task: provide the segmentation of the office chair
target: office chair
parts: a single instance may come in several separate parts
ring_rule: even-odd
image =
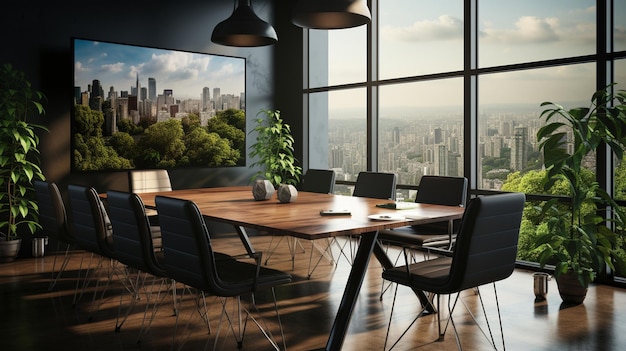
[[[396,196],[396,175],[393,173],[363,171],[358,174],[352,195],[358,197],[376,198],[386,200],[395,200]],[[331,239],[339,248],[339,254],[343,256],[352,264],[355,253],[355,247],[352,243],[353,239],[358,241],[359,237],[348,236],[343,238],[345,242],[340,244],[337,237]],[[350,256],[348,257],[344,250],[346,244],[349,244],[350,252]]]
[[[71,211],[71,220],[72,230],[78,247],[92,253],[88,267],[83,278],[83,284],[80,293],[78,293],[81,279],[80,274],[78,278],[73,302],[74,306],[82,296],[90,282],[91,262],[96,255],[99,259],[95,269],[103,268],[104,261],[110,261],[109,267],[105,267],[109,278],[107,284],[102,293],[103,296],[106,291],[115,267],[115,257],[113,244],[112,227],[106,210],[95,189],[91,187],[87,187],[79,185],[69,184],[68,189]],[[92,314],[99,286],[99,280],[97,280],[92,301]],[[84,255],[82,256],[79,272],[82,271],[84,260]],[[90,313],[89,320],[93,317]]]
[[[303,177],[302,183],[300,187],[300,191],[328,194],[332,193],[334,189],[335,179],[335,174],[334,170],[326,169],[308,169]],[[277,235],[271,232],[272,237],[265,255],[265,264],[267,265],[271,257],[285,236],[281,234],[279,239],[274,243],[274,240]],[[295,267],[295,256],[296,246],[300,245],[303,254],[305,250],[299,240],[294,237],[287,237],[285,240],[287,241],[291,257],[292,265],[293,270]],[[308,268],[308,275],[309,279],[318,264],[311,268],[313,253],[315,246],[314,241],[311,241],[311,249]],[[331,252],[329,251],[320,249],[321,254],[319,263],[325,252]],[[330,260],[334,262],[334,259],[331,254]]]
[[[451,323],[454,330],[458,348],[462,349],[460,341],[452,315],[459,298],[460,292],[466,289],[475,288],[487,321],[487,316],[478,287],[489,283],[493,284],[500,329],[503,333],[502,324],[495,282],[505,279],[511,275],[515,267],[520,226],[525,200],[525,195],[521,193],[506,193],[495,195],[479,197],[470,201],[464,214],[456,241],[456,245],[451,257],[445,256],[384,270],[382,274],[383,278],[397,284],[385,341],[386,350],[396,300],[398,285],[408,286],[415,291],[429,292],[429,303],[433,304],[434,296],[437,296],[437,316],[439,335],[439,341],[443,340],[447,328]],[[454,300],[450,297],[448,301],[448,318],[442,331],[440,301],[440,295],[457,294]],[[423,313],[427,306],[422,309],[390,349],[396,346],[400,340]],[[492,347],[496,348],[489,324],[488,324]],[[404,250],[406,262],[409,262],[407,250]],[[502,334],[502,342],[504,347],[504,338]],[[402,244],[400,239],[396,244]]]
[[[403,247],[410,247],[416,250],[424,250],[427,254],[431,248],[440,248],[446,250],[451,250],[456,236],[456,232],[458,225],[457,221],[449,220],[451,221],[440,222],[422,225],[414,225],[379,231],[378,237],[379,243],[394,247],[393,243],[402,237]],[[467,178],[463,177],[439,176],[423,176],[420,181],[415,201],[417,203],[432,204],[464,207],[466,203],[468,184]],[[384,283],[382,284],[380,297],[381,299],[389,286],[385,287]],[[396,262],[402,254],[400,251]]]
[[[109,216],[112,224],[115,247],[115,256],[120,263],[136,269],[145,274],[137,274],[135,285],[135,292],[143,290],[147,301],[145,310],[137,341],[139,344],[141,338],[148,330],[155,316],[161,301],[161,294],[163,287],[172,286],[174,314],[177,314],[176,297],[176,283],[167,274],[163,265],[163,252],[155,250],[150,226],[143,202],[137,195],[133,193],[114,191],[107,191],[107,200]],[[120,330],[139,297],[133,296],[131,303],[121,322],[119,311],[116,323],[116,331]],[[151,275],[153,279],[148,292],[145,283],[147,275]],[[145,322],[148,311],[152,305],[152,312],[147,328]],[[156,292],[156,298],[152,299],[155,286],[159,286]],[[121,309],[123,295],[120,295],[120,307]]]
[[[274,307],[280,330],[283,346],[286,350],[284,335],[276,302],[274,287],[291,282],[291,276],[279,271],[261,266],[262,260],[261,253],[255,253],[253,258],[255,263],[246,262],[241,259],[250,259],[250,256],[232,256],[214,251],[209,233],[202,216],[195,202],[161,196],[155,198],[161,226],[164,253],[165,257],[164,266],[169,276],[176,281],[199,290],[221,298],[222,308],[220,323],[225,316],[229,322],[230,328],[237,341],[237,346],[241,349],[248,316],[254,322],[276,350],[280,349],[269,330],[264,329],[248,309],[241,305],[241,295],[251,296],[250,304],[259,315],[254,296],[259,290],[270,289],[274,300]],[[241,309],[239,311],[239,330],[235,331],[232,321],[235,316],[229,316],[226,307],[227,297],[233,297],[237,305],[243,307],[246,317],[242,327]],[[217,348],[221,325],[219,324],[213,348]]]
[[[43,233],[49,237],[54,238],[57,242],[57,253],[62,242],[66,245],[64,258],[58,271],[55,277],[57,258],[59,254],[55,254],[53,262],[51,281],[47,291],[51,291],[54,287],[69,263],[70,257],[69,251],[75,244],[75,239],[71,233],[68,222],[66,208],[56,183],[34,180],[34,186],[39,209],[39,222],[43,229]]]
[[[138,194],[149,192],[154,192],[171,191],[172,189],[171,180],[169,176],[169,172],[165,169],[146,169],[144,170],[131,170],[129,174],[130,192]],[[158,226],[158,218],[156,210],[148,208],[146,212],[152,226]]]

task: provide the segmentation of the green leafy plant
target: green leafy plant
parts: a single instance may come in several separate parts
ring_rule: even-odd
[[[259,158],[249,166],[252,167],[260,166],[262,169],[253,175],[252,180],[262,177],[268,180],[276,187],[282,184],[289,184],[294,185],[298,183],[303,169],[297,165],[297,160],[294,156],[294,149],[293,147],[294,139],[292,135],[290,126],[284,122],[280,115],[280,110],[261,110],[256,116],[265,115],[265,118],[257,118],[255,127],[250,133],[257,132],[256,141],[250,148],[250,156]]]
[[[613,85],[594,93],[589,107],[578,107],[567,110],[555,103],[545,102],[540,105],[546,107],[539,117],[545,119],[546,124],[537,131],[537,138],[547,172],[542,184],[547,192],[556,182],[565,182],[569,189],[569,203],[565,204],[554,198],[542,204],[540,213],[547,219],[548,231],[538,236],[536,243],[540,250],[539,261],[542,267],[546,264],[555,264],[555,277],[571,272],[575,274],[583,287],[587,287],[597,274],[603,271],[606,265],[612,269],[618,266],[623,272],[626,265],[617,252],[618,235],[615,230],[623,230],[626,219],[626,214],[597,182],[584,176],[584,161],[587,156],[596,152],[598,148],[607,145],[619,159],[622,159],[626,145],[626,91],[622,90],[613,93]],[[568,134],[573,138],[573,148],[568,152],[567,141]]]
[[[26,117],[44,114],[43,102],[46,97],[40,92],[32,89],[30,82],[26,79],[24,73],[15,69],[11,64],[2,64],[0,68],[0,234],[3,240],[14,240],[19,238],[18,227],[26,225],[32,234],[40,227],[37,221],[38,207],[34,199],[34,191],[32,183],[34,179],[44,179],[39,163],[39,139],[35,131],[39,129],[47,130],[42,126],[28,122]]]

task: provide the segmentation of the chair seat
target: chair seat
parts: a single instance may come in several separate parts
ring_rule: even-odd
[[[435,230],[431,231],[427,228],[421,228],[421,226],[408,226],[392,229],[394,230],[384,230],[379,232],[378,238],[382,243],[389,244],[401,244],[402,246],[414,248],[419,248],[423,246],[447,246],[450,242],[450,233],[438,231]],[[454,242],[457,234],[452,234],[452,241]]]
[[[410,278],[406,266],[395,267],[384,271],[382,275],[384,279],[403,285],[414,286],[428,286],[429,292],[438,293],[451,293],[448,291],[441,291],[436,288],[445,286],[449,278],[450,269],[452,261],[452,257],[442,257],[418,262],[408,266],[411,273]]]
[[[233,257],[223,253],[215,252],[215,258],[217,273],[220,279],[229,290],[232,296],[237,296],[250,291],[254,285],[254,277],[256,273],[257,265],[252,263],[245,262],[238,260]],[[268,288],[291,282],[291,275],[277,270],[261,266],[259,269],[259,275],[256,287],[259,289]],[[241,279],[246,276],[251,277],[248,279]]]

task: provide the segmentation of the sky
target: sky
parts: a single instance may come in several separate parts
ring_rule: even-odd
[[[596,9],[594,0],[480,0],[478,9],[479,47],[479,68],[591,54],[595,52],[595,23]],[[463,70],[463,0],[383,0],[379,2],[380,36],[380,79]],[[595,69],[593,65],[574,65],[572,66],[486,76],[479,81],[479,94],[484,97],[481,103],[535,103],[539,100],[568,101],[586,99],[594,91]],[[365,26],[329,32],[330,71],[329,80],[331,85],[363,81],[365,76]],[[429,84],[414,84],[401,95],[402,89],[386,89],[390,92],[381,91],[381,105],[432,106],[445,106],[458,99],[442,92],[448,90],[455,94],[459,89],[456,82],[450,81],[447,88],[430,90]],[[618,0],[616,7],[616,21],[615,40],[621,50],[626,49],[626,1]],[[335,103],[349,107],[352,99],[340,98]],[[355,101],[353,107],[358,107],[363,101]]]
[[[149,77],[155,78],[157,85],[157,94],[162,94],[164,89],[173,89],[174,97],[178,99],[189,98],[200,99],[203,87],[211,88],[211,98],[213,93],[213,88],[219,87],[222,94],[231,94],[238,95],[245,91],[245,59],[214,55],[142,47],[86,40],[76,39],[74,43],[74,84],[81,87],[81,91],[86,91],[88,85],[95,79],[99,80],[106,94],[111,86],[120,94],[120,90],[130,92],[131,86],[135,87],[138,74],[141,86],[147,88]]]

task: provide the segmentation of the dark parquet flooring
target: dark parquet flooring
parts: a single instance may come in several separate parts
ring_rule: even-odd
[[[89,259],[90,255],[78,250],[72,252],[70,264],[55,288],[48,292],[54,253],[48,252],[41,258],[18,258],[15,262],[0,264],[0,350],[23,351],[48,350],[169,350],[180,346],[184,350],[211,350],[217,333],[221,304],[215,297],[206,296],[210,331],[195,309],[194,294],[184,294],[179,305],[179,324],[174,335],[175,320],[171,296],[166,296],[150,328],[138,345],[137,340],[147,300],[142,296],[119,331],[114,331],[121,298],[124,313],[131,299],[119,279],[115,279],[105,295],[92,306],[93,284],[74,306],[73,299],[81,258]],[[626,350],[626,290],[605,286],[591,286],[584,304],[576,306],[562,306],[555,282],[550,280],[547,301],[534,301],[531,271],[516,270],[511,277],[497,284],[507,350]],[[336,266],[325,259],[308,280],[306,276],[311,242],[301,241],[305,253],[297,252],[293,271],[286,243],[284,238],[280,247],[270,260],[269,266],[290,272],[293,276],[293,283],[278,288],[276,292],[288,350],[310,350],[324,347],[341,297],[350,265],[343,257]],[[383,350],[386,330],[393,299],[393,289],[380,300],[381,270],[377,261],[372,259],[350,326],[343,350]],[[490,350],[489,343],[469,316],[468,310],[477,315],[479,325],[485,330],[486,325],[473,291],[462,292],[463,305],[459,305],[454,315],[464,350]],[[444,341],[436,342],[437,325],[434,316],[425,316],[419,320],[397,346],[396,350],[455,350],[456,342],[452,329],[448,330]],[[419,310],[419,304],[414,294],[406,288],[399,288],[390,338],[397,338]],[[271,346],[254,325],[248,324],[242,350],[270,350]],[[502,349],[496,317],[493,289],[485,285],[481,290],[499,349]],[[259,293],[257,302],[269,330],[276,336],[278,331],[268,293]],[[241,242],[229,236],[214,241],[220,250],[233,253],[240,249]],[[238,350],[231,334],[219,339],[218,350]],[[268,237],[256,236],[251,239],[258,251],[267,248]],[[224,336],[224,323],[219,333]],[[179,296],[184,290],[179,284]]]

